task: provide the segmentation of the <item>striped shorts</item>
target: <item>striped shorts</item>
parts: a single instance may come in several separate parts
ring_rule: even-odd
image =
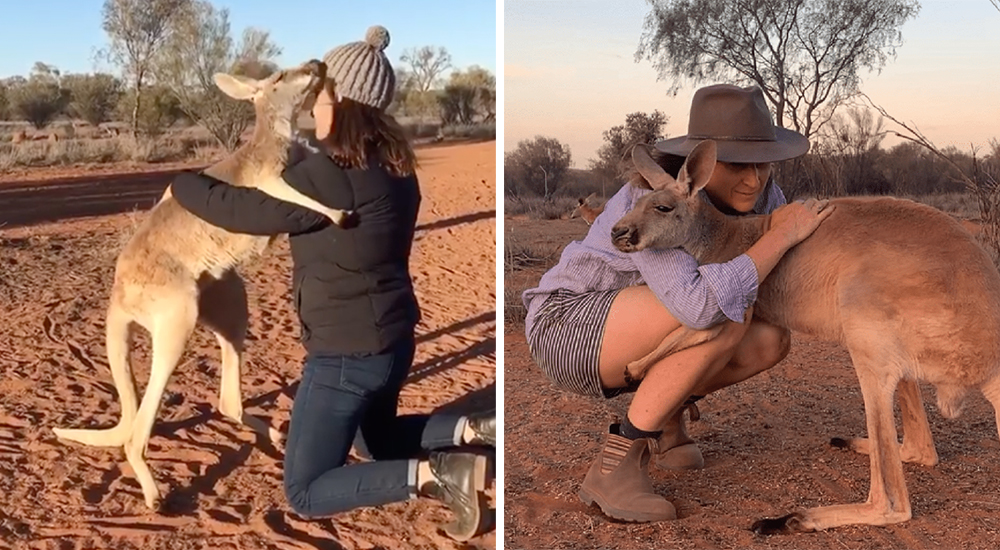
[[[586,396],[611,398],[627,390],[603,388],[599,377],[599,359],[606,321],[612,303],[619,290],[595,291],[578,294],[563,290],[556,290],[546,298],[536,315],[528,343],[533,359],[549,380],[559,388]]]

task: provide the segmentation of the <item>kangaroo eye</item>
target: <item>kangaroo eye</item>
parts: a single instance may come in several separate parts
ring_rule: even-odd
[[[658,205],[654,207],[656,211],[660,212],[661,213],[667,213],[671,212],[674,208],[670,206],[662,205]]]

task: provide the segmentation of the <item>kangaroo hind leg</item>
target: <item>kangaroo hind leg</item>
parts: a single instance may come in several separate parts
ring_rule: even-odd
[[[133,424],[130,437],[124,446],[126,457],[140,484],[147,506],[154,509],[159,498],[159,492],[151,472],[144,458],[155,420],[169,379],[179,362],[197,321],[197,306],[193,300],[160,301],[163,308],[157,312],[151,323],[152,349],[152,360],[148,384]]]
[[[199,301],[199,321],[212,331],[220,347],[221,355],[221,374],[219,404],[219,411],[226,417],[239,424],[246,425],[256,432],[266,437],[274,444],[280,444],[282,434],[263,420],[244,412],[241,386],[244,344],[247,330],[249,313],[245,288],[243,281],[235,271],[229,271],[221,278],[210,283],[201,290]]]
[[[900,455],[903,462],[920,464],[926,466],[934,466],[938,463],[939,459],[930,429],[918,383],[914,380],[908,379],[901,379],[898,385],[897,393],[902,419],[903,440],[900,450]],[[842,438],[836,437],[831,439],[831,445],[842,448],[847,448],[859,453],[870,454],[869,438]]]
[[[133,321],[121,306],[112,298],[106,316],[106,349],[112,377],[118,394],[121,410],[121,418],[115,427],[100,429],[74,429],[52,428],[58,438],[94,446],[108,446],[115,447],[124,445],[130,436],[132,427],[138,408],[138,402],[135,382],[129,359],[129,354]]]
[[[881,343],[875,343],[874,348],[851,349],[851,355],[863,394],[867,428],[870,439],[869,452],[871,468],[869,497],[865,502],[812,508],[792,513],[779,518],[765,518],[754,523],[752,530],[761,534],[772,534],[816,531],[851,524],[886,525],[910,520],[912,513],[897,438],[893,407],[893,395],[900,378],[890,373],[895,369],[887,360],[889,355],[878,349]]]

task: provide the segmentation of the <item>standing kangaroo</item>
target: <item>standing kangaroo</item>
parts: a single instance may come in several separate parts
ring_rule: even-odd
[[[106,319],[106,347],[112,376],[121,402],[121,421],[109,429],[53,429],[59,438],[97,446],[122,446],[141,486],[146,505],[154,509],[160,494],[144,458],[150,434],[167,382],[178,363],[194,328],[199,322],[213,332],[221,348],[222,359],[219,410],[225,416],[277,441],[281,435],[260,419],[244,413],[241,395],[242,350],[248,323],[248,306],[243,282],[234,269],[239,263],[263,251],[274,238],[231,233],[206,223],[180,206],[170,195],[169,187],[119,254]],[[314,60],[292,69],[284,70],[262,80],[216,73],[215,83],[226,95],[255,103],[256,123],[251,140],[226,158],[207,168],[204,173],[236,186],[255,187],[272,196],[318,211],[340,225],[347,220],[349,213],[331,209],[295,191],[280,178],[294,142],[295,124],[299,112],[311,104],[325,79],[326,65]],[[134,323],[151,332],[152,358],[149,381],[140,406],[137,402],[135,383],[128,357]]]
[[[581,216],[584,219],[588,226],[593,224],[596,219],[604,210],[604,204],[594,209],[588,206],[588,201],[596,197],[596,193],[592,193],[585,198],[578,199],[578,204],[570,214],[568,219],[574,219]]]
[[[939,409],[946,418],[956,418],[969,391],[980,390],[994,407],[1000,425],[1000,276],[987,254],[955,219],[929,206],[893,198],[844,198],[829,201],[836,209],[810,237],[788,251],[759,287],[753,315],[773,324],[840,343],[848,349],[863,393],[869,439],[833,440],[871,457],[870,495],[864,503],[818,507],[755,522],[753,531],[766,534],[821,530],[847,524],[881,525],[907,521],[912,514],[901,461],[932,465],[938,460],[917,383],[920,379],[935,385]],[[646,195],[611,230],[615,245],[625,253],[651,248],[683,248],[702,264],[728,261],[747,250],[769,228],[770,216],[729,217],[717,211],[699,191],[706,185],[716,162],[716,144],[708,139],[694,148],[675,181],[652,159],[644,145],[633,149],[632,158],[637,170],[653,192]],[[699,331],[682,327],[666,338],[656,351],[627,367],[638,379],[662,357],[715,336],[720,327]],[[899,445],[893,415],[893,397],[897,384],[904,438]]]

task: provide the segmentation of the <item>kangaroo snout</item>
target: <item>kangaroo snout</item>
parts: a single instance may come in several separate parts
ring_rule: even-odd
[[[617,225],[612,228],[611,235],[613,243],[616,247],[623,252],[634,252],[638,243],[638,233],[633,227],[625,225]]]
[[[306,63],[306,67],[312,74],[320,79],[325,78],[327,70],[326,64],[322,61],[315,59],[311,59]]]

